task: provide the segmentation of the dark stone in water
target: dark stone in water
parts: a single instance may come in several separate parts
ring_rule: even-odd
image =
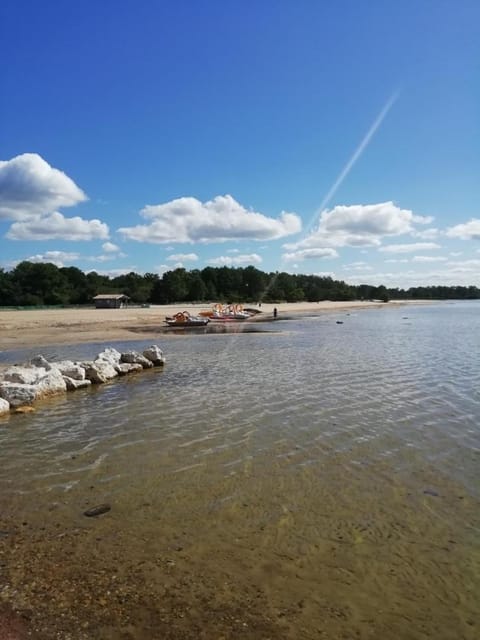
[[[103,504],[95,506],[89,509],[84,512],[84,515],[88,517],[95,517],[103,514],[111,510],[111,506],[108,504]]]
[[[434,497],[438,497],[439,495],[439,493],[434,490],[430,489],[427,489],[423,491],[424,494],[429,495]]]

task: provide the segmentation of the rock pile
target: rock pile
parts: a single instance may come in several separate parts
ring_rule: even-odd
[[[86,387],[91,385],[104,383],[118,376],[165,364],[165,359],[162,352],[158,346],[152,345],[141,353],[134,351],[129,351],[122,353],[113,348],[108,348],[97,355],[95,359],[91,361],[75,362],[67,360],[56,362],[50,362],[41,355],[36,356],[26,365],[12,365],[0,373],[0,415],[26,405],[30,405],[37,400],[46,397],[59,393]]]

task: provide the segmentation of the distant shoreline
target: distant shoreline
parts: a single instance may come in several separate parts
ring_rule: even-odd
[[[142,339],[158,339],[159,327],[163,327],[165,317],[185,309],[195,316],[200,310],[211,308],[208,304],[181,304],[144,307],[133,307],[122,309],[74,309],[18,310],[0,311],[0,351],[14,350],[39,346],[103,342]],[[330,301],[308,302],[260,305],[248,304],[244,306],[255,308],[262,312],[262,317],[273,317],[273,309],[277,307],[279,320],[283,314],[336,312],[354,309],[358,310],[370,308],[390,308],[405,304],[412,305],[429,303],[433,301],[395,301],[384,303],[377,301],[348,301],[344,302]]]

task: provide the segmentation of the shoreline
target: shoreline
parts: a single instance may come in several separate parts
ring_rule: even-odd
[[[128,340],[158,339],[160,333],[165,337],[169,332],[163,332],[165,317],[185,310],[194,315],[205,309],[211,308],[210,304],[176,304],[145,307],[133,307],[121,309],[74,309],[12,310],[4,311],[0,310],[0,352],[32,347]],[[262,312],[255,319],[244,321],[250,323],[273,318],[273,308],[278,308],[278,319],[285,315],[305,313],[317,314],[376,308],[392,308],[400,305],[425,304],[431,301],[394,301],[386,303],[375,301],[323,301],[310,303],[306,302],[277,304],[262,303],[261,308],[254,304],[244,306],[255,308]]]

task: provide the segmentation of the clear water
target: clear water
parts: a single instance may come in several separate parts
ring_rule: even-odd
[[[0,419],[0,545],[4,559],[0,581],[1,598],[30,614],[39,631],[71,638],[476,638],[480,636],[480,303],[472,302],[330,314],[276,322],[271,333],[175,336],[158,339],[168,360],[165,369],[145,372],[41,404],[34,414]],[[101,350],[98,344],[42,349],[48,358],[88,358]],[[86,508],[105,502],[112,506],[108,514],[90,519],[82,515]],[[25,361],[32,352],[2,353],[3,361]],[[112,345],[141,349],[147,342]]]

